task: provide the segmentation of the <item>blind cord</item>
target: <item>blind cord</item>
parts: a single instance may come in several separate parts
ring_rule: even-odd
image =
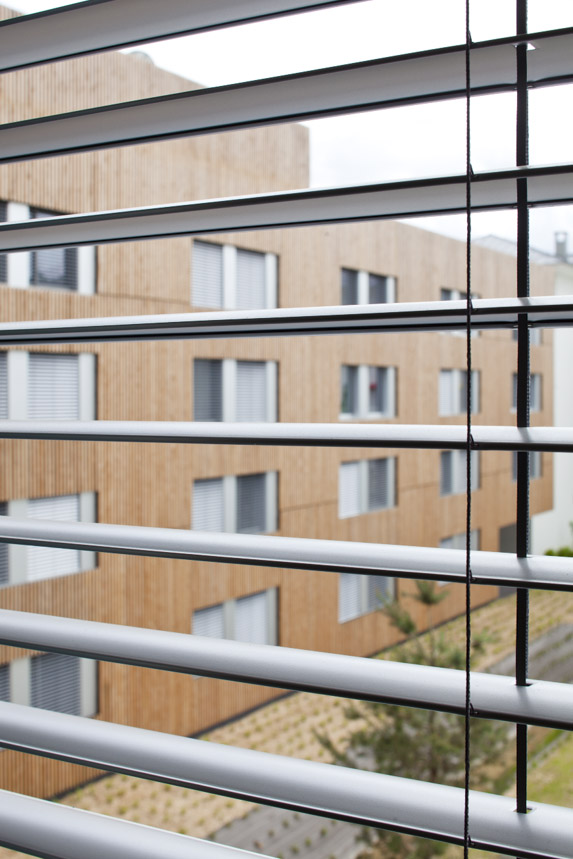
[[[467,373],[466,396],[466,424],[467,428],[466,445],[466,556],[465,579],[465,698],[464,805],[464,859],[468,859],[470,842],[469,831],[469,803],[471,732],[470,728],[471,706],[471,525],[471,481],[472,475],[471,460],[472,444],[471,425],[472,379],[471,330],[472,316],[471,279],[471,185],[472,178],[471,157],[471,126],[470,117],[471,83],[470,60],[471,45],[470,22],[470,0],[465,1],[465,79],[466,101],[466,369]]]

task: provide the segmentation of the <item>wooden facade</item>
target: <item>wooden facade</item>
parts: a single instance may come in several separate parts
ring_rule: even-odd
[[[381,455],[365,450],[7,441],[0,442],[0,501],[89,491],[97,493],[98,521],[184,529],[190,526],[194,479],[277,470],[279,531],[282,535],[434,546],[465,529],[465,496],[439,497],[439,451],[388,451],[397,457],[397,507],[341,520],[338,515],[338,474],[340,462]],[[91,351],[97,354],[97,418],[105,420],[193,420],[193,357],[273,360],[278,362],[278,408],[281,421],[338,421],[341,364],[365,364],[397,367],[397,423],[464,423],[464,417],[438,417],[438,370],[465,367],[465,339],[452,334],[400,334],[119,344],[58,347],[62,351]],[[338,576],[332,574],[198,563],[100,554],[96,570],[0,590],[1,607],[188,633],[195,609],[272,587],[278,588],[278,635],[280,645],[366,655],[392,644],[397,634],[379,611],[342,624],[338,622]],[[308,184],[307,129],[291,125],[148,145],[0,167],[0,198],[62,212],[91,211],[302,187]],[[369,223],[218,236],[209,240],[277,254],[279,262],[278,306],[339,304],[341,266],[396,277],[399,301],[439,300],[441,288],[465,290],[465,248],[462,243],[398,222]],[[94,296],[0,285],[1,321],[191,311],[192,240],[177,239],[98,247],[97,286]],[[99,665],[98,718],[181,734],[193,734],[280,694],[263,688],[103,663]],[[0,77],[0,122],[184,90],[194,85],[156,68],[143,57],[110,53]],[[509,332],[487,332],[472,340],[474,368],[481,370],[481,408],[475,423],[512,424],[511,387],[517,348]],[[498,550],[500,528],[515,522],[515,493],[509,454],[492,452],[481,456],[481,486],[473,498],[473,527],[480,530],[482,550]],[[0,753],[0,783],[6,788],[49,797],[93,776],[91,770],[5,751]],[[481,297],[512,295],[515,290],[515,260],[478,247],[474,252],[474,292]],[[551,333],[544,331],[541,345],[532,347],[532,371],[543,375],[543,406],[533,423],[552,424]],[[552,496],[550,457],[544,454],[543,475],[532,485],[532,514],[550,508]],[[464,589],[454,585],[432,616],[437,622],[463,612]],[[532,267],[532,293],[550,292],[550,272]],[[496,597],[495,588],[474,588],[474,605]],[[1,647],[0,664],[24,654]],[[401,580],[397,591],[406,600],[414,585]],[[409,601],[420,626],[427,622],[420,607]]]

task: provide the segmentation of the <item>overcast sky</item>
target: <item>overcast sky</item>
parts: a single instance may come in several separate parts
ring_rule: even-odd
[[[142,46],[157,65],[207,86],[211,86],[464,42],[464,0],[368,0],[359,3]],[[358,114],[308,122],[311,132],[311,185],[318,186],[348,184],[463,172],[465,168],[465,104],[457,101]],[[530,98],[530,160],[532,164],[573,161],[573,86],[532,91]],[[472,166],[477,171],[513,166],[515,155],[515,98],[512,94],[477,98],[472,101]],[[471,30],[474,41],[510,35],[514,32],[515,0],[473,0]],[[566,230],[573,246],[573,206],[533,210],[531,218],[531,244],[551,252],[555,230]],[[529,0],[529,32],[549,28],[573,26],[573,0]],[[515,238],[515,213],[501,212],[473,216],[474,235],[493,233]],[[464,216],[418,219],[413,223],[460,238],[466,236]],[[6,4],[26,14],[69,3],[50,0],[7,0]]]

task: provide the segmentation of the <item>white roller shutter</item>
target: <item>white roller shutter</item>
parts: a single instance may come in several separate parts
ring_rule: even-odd
[[[202,531],[224,531],[224,483],[222,478],[196,480],[193,485],[193,496],[192,529]]]
[[[261,253],[239,249],[237,253],[236,266],[236,309],[254,309],[266,307],[266,268],[265,255]]]
[[[4,701],[8,702],[11,700],[10,687],[10,668],[9,664],[0,665],[0,701]]]
[[[454,414],[454,404],[455,400],[454,393],[454,372],[451,370],[440,370],[439,377],[439,396],[438,411],[440,416],[449,416]]]
[[[79,368],[77,355],[67,355],[30,353],[29,360],[28,415],[31,420],[79,420]]]
[[[7,366],[7,352],[0,352],[0,419],[4,420],[8,419],[8,379],[7,375],[8,371]]]
[[[371,611],[379,608],[386,602],[392,598],[393,590],[393,579],[382,576],[370,576],[366,577],[367,591],[367,603],[366,610]]]
[[[238,599],[235,606],[235,626],[234,639],[238,641],[259,644],[270,644],[268,611],[267,592],[262,592]]]
[[[237,509],[236,513],[237,523],[237,532],[242,533],[255,533],[267,531],[266,494],[266,473],[260,474],[246,475],[237,477]]]
[[[59,654],[47,654],[31,659],[30,686],[30,700],[31,706],[43,709],[75,715],[81,715],[82,711],[81,700],[81,660],[77,657]]]
[[[194,408],[193,417],[195,421],[221,421],[223,417],[223,397],[222,370],[223,362],[219,360],[198,359],[194,360]]]
[[[362,585],[361,576],[348,573],[343,573],[339,575],[339,603],[338,618],[339,622],[344,622],[359,616],[361,612],[361,589]]]
[[[223,247],[217,244],[198,241],[194,241],[193,246],[192,287],[192,304],[199,307],[218,308],[223,308]]]
[[[192,634],[200,636],[219,638],[225,638],[224,621],[224,614],[223,605],[221,604],[198,610],[193,613],[192,624]]]
[[[35,581],[75,573],[81,570],[81,553],[74,550],[34,546],[28,548],[27,578],[31,581]],[[59,521],[80,521],[80,500],[78,495],[61,496],[33,499],[28,500],[28,518],[43,519]]]
[[[238,361],[236,373],[236,420],[240,422],[263,422],[268,420],[267,399],[267,383],[266,376],[267,370],[265,362],[243,361]]]
[[[394,502],[394,494],[392,484],[393,469],[389,458],[384,459],[370,460],[367,463],[367,510],[374,510],[392,506]]]
[[[360,463],[356,462],[342,463],[339,469],[339,517],[344,518],[357,515],[361,512],[360,495]]]
[[[0,585],[7,584],[9,581],[8,548],[8,543],[0,543]],[[0,502],[0,515],[4,516],[8,513],[7,506],[8,506],[6,502]]]

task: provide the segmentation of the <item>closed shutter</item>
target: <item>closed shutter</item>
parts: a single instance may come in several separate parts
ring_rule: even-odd
[[[8,391],[7,368],[7,353],[3,351],[0,355],[0,420],[8,420]]]
[[[339,474],[339,517],[343,518],[357,515],[361,512],[360,495],[360,463],[356,462],[344,463],[340,465]]]
[[[235,610],[235,624],[234,639],[238,641],[259,644],[266,644],[270,643],[267,593],[262,592],[236,600]]]
[[[194,364],[194,411],[193,416],[195,421],[221,421],[223,417],[222,360],[215,360],[195,359]]]
[[[77,290],[78,277],[77,248],[52,248],[35,251],[31,255],[31,261],[30,284],[45,287],[55,287],[59,289]],[[49,218],[55,214],[32,209],[30,213],[32,219]]]
[[[31,581],[35,581],[75,573],[79,571],[81,567],[79,551],[39,546],[28,547],[27,579]],[[80,521],[79,496],[75,495],[62,496],[34,499],[28,500],[28,517],[34,519],[43,519],[59,521]]]
[[[30,677],[30,700],[31,706],[53,711],[75,715],[81,715],[81,681],[80,658],[59,654],[46,654],[32,659]]]
[[[222,478],[199,480],[193,483],[193,496],[192,529],[202,531],[225,531],[224,514],[224,483]]]
[[[341,573],[339,576],[339,607],[338,616],[339,622],[344,622],[359,616],[361,612],[361,595],[362,577],[351,573]]]
[[[37,353],[31,353],[29,359],[28,416],[30,420],[79,420],[79,367],[77,355],[64,355]]]
[[[224,617],[223,604],[217,605],[195,611],[192,618],[192,634],[194,635],[217,638],[225,638],[224,623]]]
[[[382,576],[368,576],[366,580],[367,582],[367,610],[371,611],[377,609],[386,603],[392,596],[392,588],[393,586],[392,579]]]
[[[262,308],[266,308],[266,269],[265,254],[238,249],[237,253],[236,274],[236,307],[243,310]]]
[[[453,493],[453,451],[443,451],[440,456],[440,495],[448,495]]]
[[[369,377],[369,390],[368,394],[369,398],[369,412],[376,414],[384,414],[389,411],[388,394],[388,371],[386,368],[374,367],[368,367]]]
[[[480,465],[480,460],[479,451],[471,451],[471,487],[472,491],[479,489],[481,484]],[[467,459],[465,451],[459,452],[463,454],[464,473],[462,483],[462,491],[465,492],[466,488],[466,476],[465,472]]]
[[[373,274],[369,274],[368,279],[368,298],[369,304],[374,304],[385,303],[388,301],[387,292],[387,277]]]
[[[348,414],[350,415],[358,413],[358,367],[353,366],[343,365],[341,369],[341,414]]]
[[[0,585],[7,584],[9,580],[8,551],[8,543],[0,543]],[[0,502],[0,515],[5,516],[8,512],[7,508],[8,506],[6,502]]]
[[[7,254],[0,254],[0,283],[7,283]],[[7,219],[7,207],[6,202],[0,200],[0,222],[5,222]]]
[[[439,397],[438,410],[440,416],[448,416],[454,414],[454,397],[453,370],[440,370],[439,377]]]
[[[268,416],[267,407],[266,362],[238,361],[236,376],[236,420],[242,422],[246,421],[259,422],[266,421]]]
[[[0,701],[4,701],[8,702],[11,700],[10,679],[10,668],[9,664],[0,665]]]
[[[480,410],[480,388],[481,376],[479,370],[474,370],[472,373],[471,407],[473,413],[478,413]],[[463,410],[465,410],[465,404],[464,402]]]
[[[241,476],[237,478],[237,532],[242,533],[251,533],[264,532],[266,528],[266,474],[258,474]]]
[[[530,380],[530,407],[532,411],[541,411],[541,374],[532,374]]]
[[[353,305],[358,304],[358,272],[353,270],[343,268],[341,271],[341,305]]]
[[[217,244],[195,241],[193,245],[192,290],[192,304],[201,307],[223,308],[223,247]]]
[[[384,508],[391,506],[393,494],[390,483],[391,477],[390,459],[369,460],[367,464],[368,484],[367,491],[368,505],[368,510],[374,510]]]

